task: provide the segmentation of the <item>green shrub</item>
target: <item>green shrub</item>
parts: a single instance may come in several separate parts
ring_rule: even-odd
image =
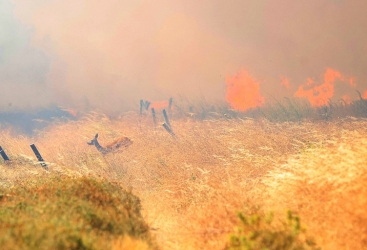
[[[53,177],[48,179],[32,180],[20,182],[10,190],[1,190],[0,203],[0,249],[110,249],[115,241],[120,241],[125,236],[144,242],[153,249],[157,248],[151,237],[148,226],[143,220],[140,211],[141,207],[139,199],[134,195],[115,184],[95,179],[85,178],[74,179],[70,178]]]
[[[300,218],[292,213],[291,211],[288,211],[286,220],[276,223],[274,220],[273,212],[266,215],[260,213],[257,208],[256,210],[251,212],[247,216],[242,213],[238,213],[238,217],[240,221],[240,224],[234,233],[230,237],[229,243],[226,249],[230,250],[298,250],[319,249],[311,238],[307,237],[305,233],[305,229],[301,226]]]

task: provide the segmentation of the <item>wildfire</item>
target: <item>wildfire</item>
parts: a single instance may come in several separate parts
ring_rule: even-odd
[[[242,68],[235,76],[226,78],[227,90],[226,101],[230,103],[231,107],[238,110],[243,111],[261,106],[264,104],[264,97],[260,94],[259,89],[260,91],[260,85],[258,81],[250,76],[246,70]]]
[[[306,83],[300,86],[298,90],[295,94],[296,97],[304,98],[308,99],[312,106],[317,107],[325,105],[329,99],[333,97],[334,93],[334,83],[337,79],[341,80],[345,79],[344,78],[341,73],[335,70],[328,68],[324,75],[324,81],[321,85],[317,85],[313,79],[308,78]]]
[[[263,96],[259,93],[260,87],[259,82],[251,76],[249,74],[243,67],[239,72],[232,77],[228,76],[226,80],[227,89],[226,100],[231,106],[235,110],[245,111],[249,109],[258,107],[263,105],[265,101]],[[323,83],[318,83],[311,78],[307,78],[306,82],[300,86],[293,96],[307,99],[313,107],[319,107],[328,104],[329,100],[334,96],[334,89],[335,81],[338,80],[356,89],[355,77],[344,77],[339,71],[329,68],[327,68],[323,76]],[[280,75],[280,84],[285,88],[289,90],[290,86],[290,81],[287,77]],[[350,104],[352,100],[349,95],[346,94],[338,98],[341,98],[345,104]],[[363,94],[363,98],[367,98],[367,89]]]

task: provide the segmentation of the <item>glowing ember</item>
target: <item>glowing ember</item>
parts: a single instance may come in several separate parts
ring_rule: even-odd
[[[246,70],[242,68],[235,76],[231,77],[227,77],[226,81],[227,87],[226,101],[230,104],[232,108],[239,110],[244,111],[249,109],[258,107],[264,104],[264,97],[259,93],[260,87],[259,83],[255,79],[250,76]]]
[[[283,86],[287,89],[289,89],[289,79],[285,77],[281,76],[280,77],[282,87]]]
[[[343,81],[343,77],[340,72],[328,68],[324,75],[324,81],[321,85],[317,85],[312,79],[308,78],[306,84],[300,86],[298,90],[295,94],[296,97],[305,98],[310,102],[312,106],[317,107],[322,106],[328,103],[329,99],[333,97],[334,93],[334,81],[338,79]]]
[[[76,109],[68,108],[62,108],[61,110],[66,112],[70,115],[74,117],[77,117],[78,115],[78,111],[74,110]]]
[[[168,108],[169,104],[169,102],[167,101],[156,101],[158,102],[154,102],[150,104],[149,108],[154,108],[155,110],[159,109],[163,109]]]
[[[64,111],[67,111],[71,116],[76,117],[77,117],[77,113],[78,114],[76,110],[72,109],[67,109]]]

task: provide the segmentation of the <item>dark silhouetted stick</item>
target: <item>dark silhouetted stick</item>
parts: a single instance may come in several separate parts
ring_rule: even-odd
[[[167,114],[167,113],[165,109],[163,109],[163,113],[165,121],[165,122],[169,127],[170,129],[171,127]]]
[[[142,111],[144,106],[144,101],[142,100],[140,100],[140,115],[142,115]]]
[[[171,110],[173,101],[173,98],[170,98],[169,101],[168,109]]]
[[[5,161],[9,161],[10,160],[0,145],[0,153],[2,157],[4,160]]]
[[[31,144],[30,146],[35,155],[43,168],[47,170],[48,170],[47,164],[44,161],[41,155],[38,150],[34,144]]]
[[[173,132],[169,126],[165,123],[162,124],[162,125],[166,130],[166,131],[172,135],[173,136],[175,136],[174,132]]]
[[[154,126],[156,126],[156,116],[155,109],[153,108],[151,109],[153,120]]]
[[[146,101],[145,104],[145,109],[148,110],[151,103],[148,101]]]
[[[364,100],[364,99],[361,94],[358,90],[355,91],[358,93],[360,100]]]

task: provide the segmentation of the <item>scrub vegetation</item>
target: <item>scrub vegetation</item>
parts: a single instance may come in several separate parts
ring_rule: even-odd
[[[149,227],[144,221],[140,212],[141,208],[139,199],[130,192],[126,191],[116,184],[104,181],[84,177],[75,179],[75,178],[56,176],[44,176],[40,178],[32,178],[16,181],[13,188],[1,190],[0,225],[1,234],[0,243],[2,249],[112,249],[121,244],[125,244],[124,240],[136,242],[135,246],[141,245],[153,249],[157,249],[149,232]]]

